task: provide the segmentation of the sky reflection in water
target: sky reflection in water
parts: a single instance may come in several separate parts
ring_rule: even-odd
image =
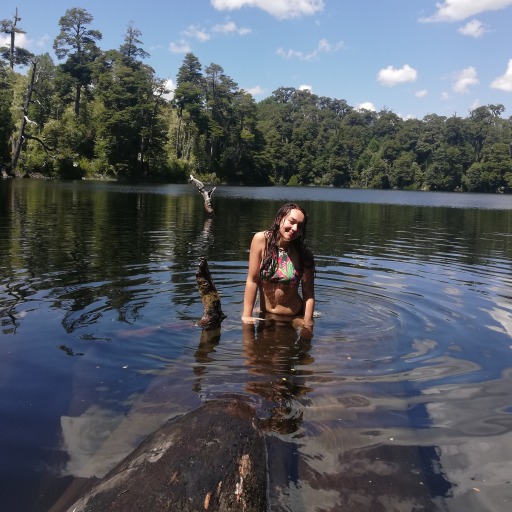
[[[0,506],[1,510],[47,510],[75,477],[101,476],[167,418],[190,411],[204,401],[234,393],[254,404],[267,432],[272,510],[420,510],[509,510],[512,498],[510,381],[512,364],[511,239],[512,204],[509,197],[320,189],[220,187],[214,194],[215,219],[206,220],[201,198],[193,186],[125,187],[117,184],[16,182],[1,184],[0,248],[5,257],[1,265],[0,411],[3,421]],[[317,318],[313,340],[304,340],[290,323],[267,319],[256,328],[242,329],[240,318],[249,242],[254,231],[267,228],[280,204],[289,198],[301,202],[310,213],[309,241],[317,257]],[[200,255],[206,255],[227,316],[218,335],[206,337],[194,323],[203,314],[194,276]]]

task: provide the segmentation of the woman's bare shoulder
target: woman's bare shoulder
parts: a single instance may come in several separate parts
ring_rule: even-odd
[[[262,245],[260,244],[265,244],[266,238],[266,231],[261,231],[256,233],[255,234],[253,237],[252,242],[254,244]]]

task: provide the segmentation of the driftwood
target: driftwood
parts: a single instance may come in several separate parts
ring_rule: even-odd
[[[133,452],[117,465],[100,483],[71,506],[69,512],[179,511],[184,512],[201,511],[258,512],[268,509],[267,498],[267,481],[265,441],[253,408],[241,399],[231,398],[207,402],[194,411],[168,421],[165,425],[150,436]]]
[[[201,257],[196,274],[196,279],[199,291],[204,308],[203,315],[199,323],[200,326],[206,329],[214,329],[219,327],[221,323],[226,317],[222,310],[219,296],[210,273],[207,261],[204,257]]]
[[[206,190],[203,183],[199,180],[190,175],[190,180],[195,184],[199,191],[203,195],[205,209],[209,215],[213,215],[214,211],[211,202],[211,197],[216,188],[214,187],[208,191]]]

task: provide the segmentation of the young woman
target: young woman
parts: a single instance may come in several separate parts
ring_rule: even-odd
[[[287,203],[280,208],[270,230],[256,233],[253,238],[250,249],[249,264],[244,296],[244,305],[242,321],[246,323],[254,322],[253,311],[258,291],[259,291],[261,311],[278,315],[302,316],[304,327],[311,330],[313,326],[314,298],[314,258],[312,252],[304,243],[306,233],[307,217],[305,210],[295,203]],[[298,293],[300,284],[302,296]]]

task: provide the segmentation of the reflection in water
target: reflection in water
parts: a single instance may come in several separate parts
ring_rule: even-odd
[[[277,505],[288,488],[298,482],[299,474],[297,445],[295,439],[299,433],[303,418],[304,409],[308,404],[307,394],[314,390],[306,383],[307,377],[313,373],[309,368],[314,362],[311,352],[311,339],[301,338],[300,329],[295,327],[292,320],[263,314],[255,325],[242,324],[241,363],[244,372],[239,371],[243,388],[232,388],[231,392],[245,397],[256,409],[260,427],[266,434],[267,445],[268,475],[271,502]],[[194,373],[196,377],[193,390],[204,396],[214,397],[212,390],[215,388],[216,370],[223,359],[220,329],[213,331],[203,331],[199,345],[195,353]],[[226,386],[220,395],[226,392]]]
[[[214,196],[215,219],[205,219],[203,203],[194,186],[125,187],[121,185],[10,180],[0,183],[0,352],[0,416],[4,418],[0,440],[0,510],[46,511],[66,485],[61,475],[100,475],[168,417],[190,411],[203,401],[235,393],[255,405],[266,430],[273,510],[303,511],[418,510],[509,512],[512,501],[511,437],[512,299],[512,210],[509,197],[479,196],[466,207],[446,207],[474,196],[290,188],[255,190],[220,186]],[[249,243],[254,233],[270,223],[284,196],[302,202],[310,215],[309,242],[317,258],[317,317],[314,339],[303,339],[291,323],[268,318],[253,327],[240,324]],[[196,324],[203,311],[195,278],[199,256],[206,256],[227,317],[218,333],[201,334]],[[412,198],[408,205],[390,204]]]
[[[307,387],[305,377],[310,373],[306,367],[315,361],[310,355],[311,347],[311,340],[301,338],[299,330],[295,328],[291,320],[274,318],[270,315],[266,315],[254,325],[246,324],[242,325],[243,339],[243,352],[249,379],[245,386],[247,391],[257,396],[261,399],[261,408],[269,413],[263,422],[263,427],[266,431],[287,434],[292,434],[298,431],[302,418],[302,408],[307,402],[306,394],[313,390]]]
[[[214,363],[215,359],[211,353],[214,352],[216,347],[219,343],[221,336],[221,327],[214,329],[202,329],[200,340],[198,347],[194,354],[194,356],[196,363],[194,366],[193,371],[197,377],[194,382],[193,389],[196,393],[201,394],[202,390],[201,380],[203,376],[207,375],[208,369],[208,365]]]
[[[122,369],[136,381],[132,383],[127,380],[116,382],[109,382],[94,376],[95,370],[101,373],[101,368],[97,366],[93,368],[86,360],[79,360],[73,396],[68,413],[60,418],[62,430],[62,446],[69,458],[62,474],[83,478],[102,477],[135,448],[147,436],[162,425],[166,420],[188,411],[201,403],[190,385],[190,367],[178,365],[171,359],[165,359],[160,356],[148,354],[150,358],[155,360],[155,369],[140,369],[130,372],[129,363]],[[173,324],[165,324],[150,334],[165,341],[180,327]],[[113,336],[113,341],[120,339],[126,342],[145,335],[136,331],[132,336],[129,332],[121,331]],[[183,335],[198,333],[197,328],[190,326],[184,330],[177,330]],[[129,393],[132,386],[138,391]],[[88,352],[86,359],[90,359],[92,354]]]
[[[336,510],[348,511],[373,510],[408,510],[427,511],[436,510],[435,497],[445,497],[451,494],[451,484],[445,478],[436,447],[402,443],[391,443],[385,432],[379,410],[383,408],[401,411],[405,418],[408,414],[406,404],[390,396],[372,397],[361,387],[343,383],[343,375],[323,373],[315,358],[315,341],[301,338],[291,321],[268,318],[255,325],[243,325],[243,355],[249,373],[245,389],[260,399],[260,414],[265,416],[262,424],[267,433],[271,510],[282,511]],[[317,389],[333,381],[337,383],[338,394],[331,389],[328,395],[319,394]],[[353,424],[361,424],[360,413],[371,414],[365,429],[353,428]]]
[[[512,452],[511,407],[505,407],[502,398],[509,395],[512,388],[512,369],[507,369],[499,380],[474,385],[458,386],[454,385],[434,387],[427,391],[428,399],[427,407],[428,413],[433,422],[442,431],[436,437],[440,462],[453,487],[453,498],[457,500],[461,510],[505,510],[512,505],[512,469],[510,463]]]
[[[266,439],[269,480],[269,495],[271,503],[277,505],[288,488],[297,484],[299,476],[297,449],[294,439],[298,433],[303,419],[303,411],[308,402],[307,394],[314,390],[306,385],[306,378],[311,372],[307,367],[315,361],[311,355],[311,340],[302,338],[290,319],[280,319],[268,314],[262,316],[262,320],[253,325],[247,324],[242,325],[244,361],[248,371],[248,379],[245,387],[248,392],[258,397],[261,401],[262,427],[268,434]]]

